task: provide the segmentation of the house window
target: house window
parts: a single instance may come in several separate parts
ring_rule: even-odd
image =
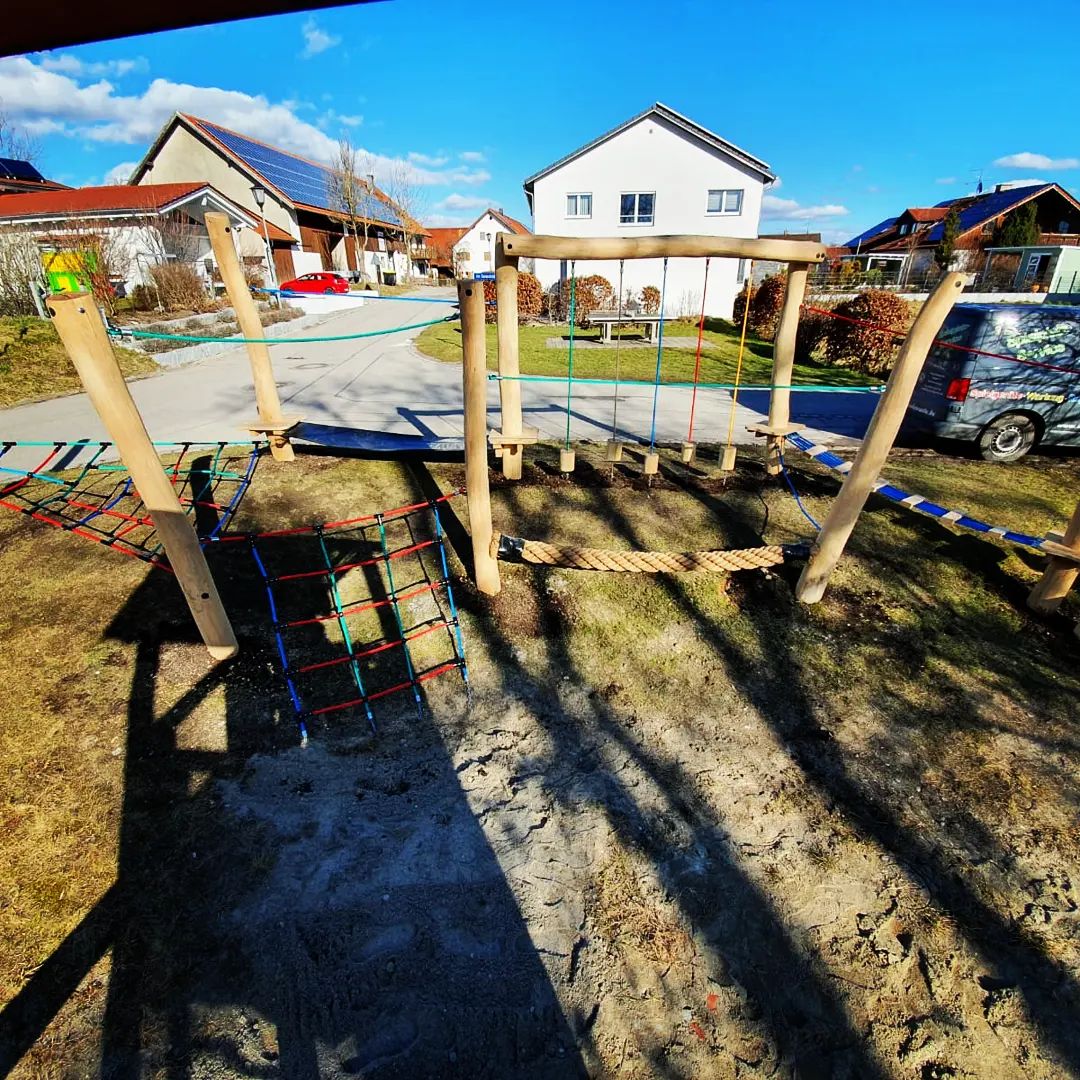
[[[566,218],[591,218],[592,197],[590,193],[567,194],[566,201]]]
[[[707,213],[711,215],[737,215],[741,213],[743,194],[743,189],[709,189],[707,196]]]
[[[746,259],[738,259],[736,280],[741,283],[745,281],[746,277]]]
[[[655,192],[648,193],[622,193],[620,199],[620,224],[627,225],[652,225],[654,221]]]
[[[899,227],[899,235],[903,236],[908,234],[911,227],[907,222]]]
[[[463,262],[467,262],[471,261],[471,251],[467,250],[463,250],[458,253],[459,259]]]
[[[485,250],[482,255],[483,261],[488,264],[491,260],[491,256],[490,252]]]

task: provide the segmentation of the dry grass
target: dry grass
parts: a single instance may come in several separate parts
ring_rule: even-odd
[[[81,384],[51,324],[36,318],[0,317],[0,408],[81,391]],[[113,346],[124,375],[128,377],[151,374],[160,370],[151,358],[133,350]]]
[[[643,896],[639,882],[645,872],[643,868],[634,866],[627,855],[620,851],[609,860],[597,875],[594,919],[599,930],[613,943],[634,948],[650,961],[662,967],[667,967],[690,954],[692,947],[691,937],[667,909]]]

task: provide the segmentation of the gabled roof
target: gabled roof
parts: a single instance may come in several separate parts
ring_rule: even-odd
[[[520,222],[508,216],[503,211],[488,207],[467,229],[462,230],[462,235],[476,226],[486,216],[490,215],[503,225],[508,230],[518,235],[529,235],[532,231]]]
[[[133,179],[142,176],[160,146],[176,124],[183,124],[288,203],[294,206],[341,217],[345,215],[342,205],[332,194],[333,170],[324,164],[313,161],[192,115],[177,113],[165,126],[133,174]],[[387,196],[376,187],[371,195],[363,193],[358,200],[358,215],[380,223],[400,227],[402,222],[400,213]]]
[[[554,162],[526,179],[522,185],[529,194],[536,181],[648,117],[654,116],[684,131],[757,173],[767,182],[775,179],[767,163],[755,157],[662,103],[657,102],[645,110]]]
[[[435,256],[432,261],[437,265],[453,266],[452,248],[468,229],[464,227],[439,227],[437,228],[430,228],[426,231],[430,237],[430,246],[434,249]]]
[[[81,216],[120,216],[144,213],[163,213],[203,193],[212,193],[221,204],[230,206],[239,216],[251,221],[251,216],[241,211],[208,184],[191,182],[151,185],[114,185],[8,194],[0,194],[0,220],[55,218],[69,218]]]
[[[868,242],[893,228],[897,220],[896,216],[887,218],[847,241],[844,246],[848,248],[856,248]]]
[[[261,236],[265,235],[270,242],[297,244],[296,239],[290,234],[273,223],[257,214],[253,214],[255,231]]]
[[[949,210],[945,207],[939,206],[929,208],[917,207],[910,207],[904,210],[900,217],[909,217],[916,222],[920,223],[935,222],[943,219]]]

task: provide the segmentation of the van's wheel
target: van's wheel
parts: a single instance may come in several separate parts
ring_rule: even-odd
[[[1036,423],[1030,416],[1020,413],[1008,413],[994,419],[983,430],[977,442],[981,456],[987,461],[1002,462],[1016,461],[1026,455],[1035,445],[1038,440],[1039,431]]]

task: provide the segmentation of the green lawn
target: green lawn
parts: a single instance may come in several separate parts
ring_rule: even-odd
[[[35,318],[0,317],[0,409],[18,404],[77,392],[82,389],[80,381],[51,324]],[[153,358],[131,350],[113,346],[125,377],[154,373],[159,369]]]
[[[566,325],[536,325],[519,327],[521,373],[565,377],[568,361],[569,348],[549,348],[547,343],[550,338],[568,338],[569,331]],[[739,346],[739,331],[725,320],[708,320],[714,328],[704,331],[700,378],[702,382],[733,382],[736,374]],[[655,374],[657,348],[627,331],[618,352],[621,378],[652,380]],[[459,362],[461,358],[460,322],[452,322],[429,327],[420,334],[416,342],[421,352],[443,362]],[[815,364],[796,364],[793,382],[841,385],[866,385],[881,381],[850,370]],[[772,343],[748,337],[743,355],[742,383],[768,383],[771,377]],[[583,378],[612,377],[615,372],[616,349],[574,349],[574,375]],[[695,347],[663,347],[661,378],[664,382],[692,381],[694,373]],[[697,339],[697,326],[694,322],[674,321],[665,324],[665,338]],[[486,326],[488,365],[492,371],[497,367],[496,326]],[[600,330],[575,331],[575,340],[598,342]]]

